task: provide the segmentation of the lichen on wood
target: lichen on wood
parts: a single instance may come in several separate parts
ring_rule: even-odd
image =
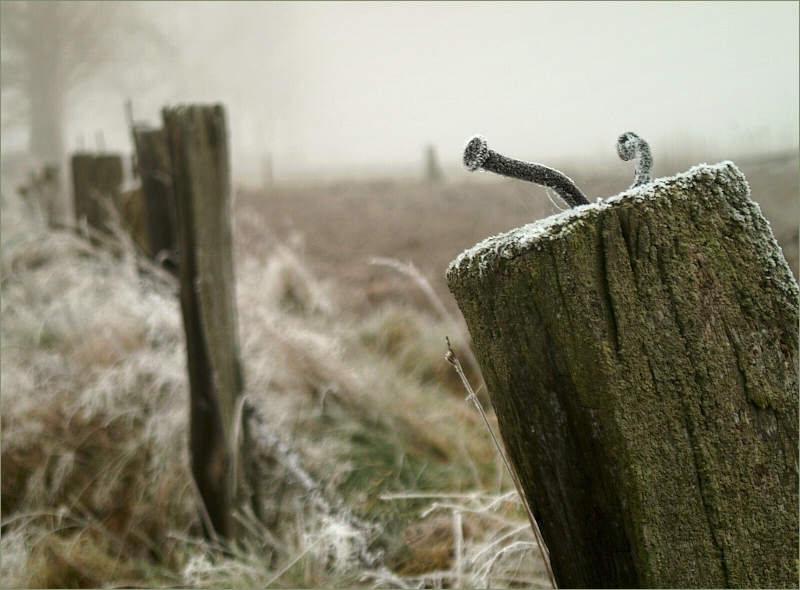
[[[606,201],[577,208],[487,240],[460,255],[448,268],[448,282],[467,321],[507,448],[548,545],[556,578],[561,587],[765,587],[797,586],[798,506],[798,286],[742,174],[732,163],[726,162],[633,188]]]

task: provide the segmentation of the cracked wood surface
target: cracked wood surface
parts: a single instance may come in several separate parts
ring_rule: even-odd
[[[747,181],[734,165],[727,163],[691,169],[689,173],[630,191],[601,205],[592,205],[525,228],[486,241],[451,263],[447,279],[471,332],[507,450],[549,547],[554,572],[560,587],[797,587],[798,530],[798,288],[765,220],[749,196]]]

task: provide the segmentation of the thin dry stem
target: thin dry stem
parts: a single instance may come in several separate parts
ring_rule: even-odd
[[[402,261],[392,258],[374,257],[370,264],[392,268],[412,279],[424,293],[433,307],[435,308],[442,318],[455,324],[456,320],[448,311],[442,302],[436,294],[430,283],[412,262],[403,263]]]
[[[228,442],[232,456],[231,467],[231,476],[229,482],[229,487],[230,497],[237,498],[238,482],[238,468],[240,460],[240,448],[243,423],[243,415],[246,399],[246,395],[239,395],[237,401],[234,411],[231,436],[231,440]]]
[[[525,550],[532,547],[532,543],[524,541],[515,541],[509,545],[500,549],[493,557],[486,569],[485,579],[488,581],[492,575],[495,567],[500,558],[509,553],[521,549]]]
[[[456,573],[456,587],[461,587],[463,578],[463,547],[464,537],[463,533],[462,512],[456,510],[453,513],[454,557]]]
[[[500,444],[476,395],[468,381],[459,361],[452,350],[449,339],[446,338],[448,349],[445,358],[456,370],[469,394],[466,399],[474,405],[481,415],[495,445],[525,507],[527,515],[537,541],[540,553],[551,584],[553,588],[557,587],[550,563],[549,554],[527,500],[517,475]]]

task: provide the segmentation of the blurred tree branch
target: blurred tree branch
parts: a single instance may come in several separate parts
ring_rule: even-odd
[[[101,79],[107,84],[129,90],[126,73],[141,67],[158,68],[175,55],[176,50],[164,34],[146,17],[145,4],[137,2],[60,1],[56,2],[4,1],[0,3],[0,45],[3,51],[0,66],[0,86],[3,102],[3,130],[15,126],[27,126],[30,130],[29,150],[36,159],[43,162],[60,162],[63,149],[63,132],[69,93],[84,84]]]

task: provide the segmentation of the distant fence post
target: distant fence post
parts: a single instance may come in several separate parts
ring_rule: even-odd
[[[438,158],[435,146],[431,145],[427,145],[425,152],[425,178],[430,183],[437,183],[442,181],[444,175],[440,164]]]
[[[89,153],[77,153],[72,156],[71,162],[74,194],[74,202],[76,222],[81,223],[84,218],[89,226],[105,234],[109,234],[108,222],[109,218],[101,200],[104,197],[110,197],[116,204],[123,179],[123,170],[122,159],[121,155],[107,154],[98,155]]]
[[[30,171],[27,184],[18,188],[18,192],[25,200],[30,207],[32,212],[44,222],[50,229],[62,228],[69,223],[69,216],[65,210],[66,208],[62,200],[60,174],[59,167],[55,165],[44,165],[40,173]]]
[[[234,531],[231,507],[238,489],[231,480],[233,448],[249,448],[247,421],[236,415],[243,387],[240,362],[232,245],[228,142],[223,106],[216,105],[165,108],[162,112],[170,154],[172,183],[176,203],[180,257],[180,298],[185,327],[190,391],[190,448],[193,473],[214,531],[206,530],[207,535],[233,539]],[[242,420],[245,440],[240,447],[233,436],[237,431],[234,420]],[[256,511],[258,507],[257,490],[251,488],[248,493]]]
[[[272,186],[274,182],[273,161],[271,152],[263,156],[262,163],[262,187],[266,190]]]
[[[172,172],[169,149],[165,130],[149,128],[140,125],[133,127],[132,131],[136,153],[137,170],[141,181],[147,220],[148,255],[155,260],[162,252],[173,253],[177,250],[176,220],[171,173]]]
[[[798,286],[740,171],[731,163],[697,167],[683,175],[646,185],[604,204],[570,211],[488,240],[461,255],[448,269],[448,282],[469,327],[509,456],[550,551],[552,567],[559,587],[798,587]]]

